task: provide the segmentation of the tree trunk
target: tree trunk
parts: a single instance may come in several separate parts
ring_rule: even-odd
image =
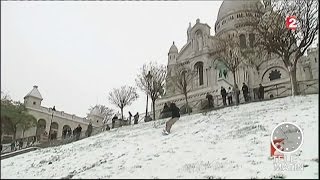
[[[147,98],[146,107],[146,111],[145,116],[147,116],[148,112],[148,95],[147,93]]]
[[[14,135],[13,133],[13,139],[15,142],[16,138],[16,133],[17,129],[15,127],[13,130]]]
[[[234,85],[233,85],[235,88],[236,84],[236,78],[235,71],[232,71],[234,81]]]
[[[296,73],[296,67],[291,67],[291,69],[289,69],[289,73],[291,85],[291,88],[292,94],[290,95],[294,96],[299,95],[298,82],[297,84]]]
[[[22,138],[24,138],[24,136],[25,130],[23,128],[23,134]]]
[[[121,118],[123,121],[123,106],[121,109]]]
[[[153,120],[155,120],[155,100],[152,100],[153,110]]]
[[[186,111],[188,114],[189,115],[190,115],[188,103],[187,93],[183,94],[185,95],[186,105]]]

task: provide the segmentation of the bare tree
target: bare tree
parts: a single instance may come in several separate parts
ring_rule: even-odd
[[[188,99],[188,94],[192,89],[192,85],[194,77],[196,77],[197,73],[197,72],[189,68],[185,65],[177,64],[173,70],[174,74],[175,75],[171,77],[172,81],[176,87],[178,91],[184,95],[185,96],[186,106],[186,110],[188,114],[190,114],[189,110]]]
[[[109,93],[109,97],[108,98],[110,102],[111,103],[115,105],[121,109],[121,114],[123,120],[123,109],[124,107],[129,105],[138,98],[138,95],[136,91],[136,88],[129,86],[123,86],[119,89],[113,89],[113,91]]]
[[[101,104],[94,106],[89,108],[89,112],[91,112],[94,108],[98,107],[99,111],[99,112],[104,118],[104,123],[105,123],[110,119],[111,119],[114,113],[114,110],[103,105],[99,105]],[[89,115],[88,113],[87,115]]]
[[[218,46],[217,55],[221,57],[220,59],[225,65],[232,73],[233,74],[234,86],[236,85],[236,80],[235,73],[238,68],[243,61],[244,61],[243,50],[240,46],[239,36],[237,32],[236,31],[223,36],[222,36],[218,38],[219,45]]]
[[[151,62],[148,64],[144,64],[140,72],[137,76],[136,80],[137,86],[149,96],[149,94],[152,101],[153,113],[153,118],[155,121],[155,103],[157,99],[163,95],[166,75],[166,67],[163,65],[158,64],[155,62]]]
[[[296,71],[297,63],[314,41],[317,35],[319,27],[318,14],[318,6],[319,2],[316,0],[286,0],[278,1],[270,0],[268,6],[266,3],[264,8],[257,8],[257,12],[261,15],[256,22],[252,23],[256,32],[258,33],[257,42],[268,52],[278,55],[286,67],[289,73],[293,96],[299,94],[296,76]],[[286,16],[296,16],[297,20],[297,26],[296,30],[288,30],[285,25],[285,20]]]

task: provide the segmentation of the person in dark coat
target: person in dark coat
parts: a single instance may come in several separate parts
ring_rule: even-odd
[[[10,146],[11,146],[11,151],[14,151],[15,149],[15,142],[13,141]]]
[[[208,101],[208,108],[213,108],[214,107],[213,102],[213,96],[208,92],[206,96],[206,97]]]
[[[62,134],[62,138],[65,139],[67,134],[67,129],[63,129]]]
[[[171,116],[172,118],[166,122],[166,126],[164,130],[165,135],[166,134],[169,134],[172,126],[178,119],[179,121],[180,115],[180,110],[176,105],[175,103],[171,103],[170,105],[170,109],[172,116]]]
[[[76,135],[75,133],[76,137],[76,140],[79,140],[80,138],[81,133],[82,129],[82,127],[80,125],[80,123],[76,129],[75,130]]]
[[[106,127],[107,132],[108,131],[110,130],[110,126],[108,124]]]
[[[90,122],[87,128],[86,134],[88,138],[89,136],[90,138],[92,131],[92,127],[93,129],[92,124],[91,122]]]
[[[226,106],[227,105],[226,100],[227,93],[224,87],[221,87],[221,91],[220,91],[223,101],[223,105]]]
[[[134,124],[138,124],[139,117],[139,113],[137,112],[134,116]]]
[[[258,92],[259,92],[258,96],[259,100],[264,100],[264,88],[261,83],[260,85],[259,83],[259,87]]]
[[[22,149],[23,147],[23,143],[22,139],[20,139],[18,145],[19,145],[19,149]]]
[[[164,106],[162,113],[163,111],[164,113],[169,111],[169,105],[168,107],[167,103],[165,103]]]
[[[171,116],[171,111],[170,113],[169,107],[167,103],[165,103],[162,111],[160,116],[162,116],[159,118],[166,118]]]
[[[67,135],[66,135],[68,138],[71,137],[72,131],[71,133],[71,128],[70,128],[68,129],[67,130]]]
[[[242,88],[244,98],[246,103],[247,102],[249,101],[248,92],[249,92],[248,87],[244,82]]]
[[[115,126],[115,120],[119,119],[118,118],[116,114],[115,114],[113,118],[112,119],[112,128],[116,127]]]
[[[130,111],[128,112],[129,114],[129,125],[131,125],[131,120],[133,115],[132,115]]]

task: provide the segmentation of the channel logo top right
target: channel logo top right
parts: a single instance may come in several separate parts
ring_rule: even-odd
[[[297,27],[297,17],[295,16],[287,16],[285,21],[286,27],[286,28],[290,30],[295,31]]]

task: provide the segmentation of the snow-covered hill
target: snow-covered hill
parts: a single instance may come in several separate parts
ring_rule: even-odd
[[[172,134],[163,137],[162,133],[163,124],[154,129],[153,122],[124,127],[76,142],[62,146],[43,149],[6,159],[1,161],[1,178],[210,178],[270,178],[278,176],[284,178],[318,178],[318,170],[318,95],[309,95],[302,97],[288,97],[265,102],[259,102],[242,105],[235,107],[230,107],[211,112],[206,115],[198,114],[183,117],[172,127]],[[275,125],[286,120],[297,123],[304,131],[304,143],[298,152],[293,155],[297,157],[299,163],[304,163],[304,171],[274,171],[273,160],[269,159],[270,153],[270,135]],[[164,122],[164,119],[156,122],[159,123]]]

